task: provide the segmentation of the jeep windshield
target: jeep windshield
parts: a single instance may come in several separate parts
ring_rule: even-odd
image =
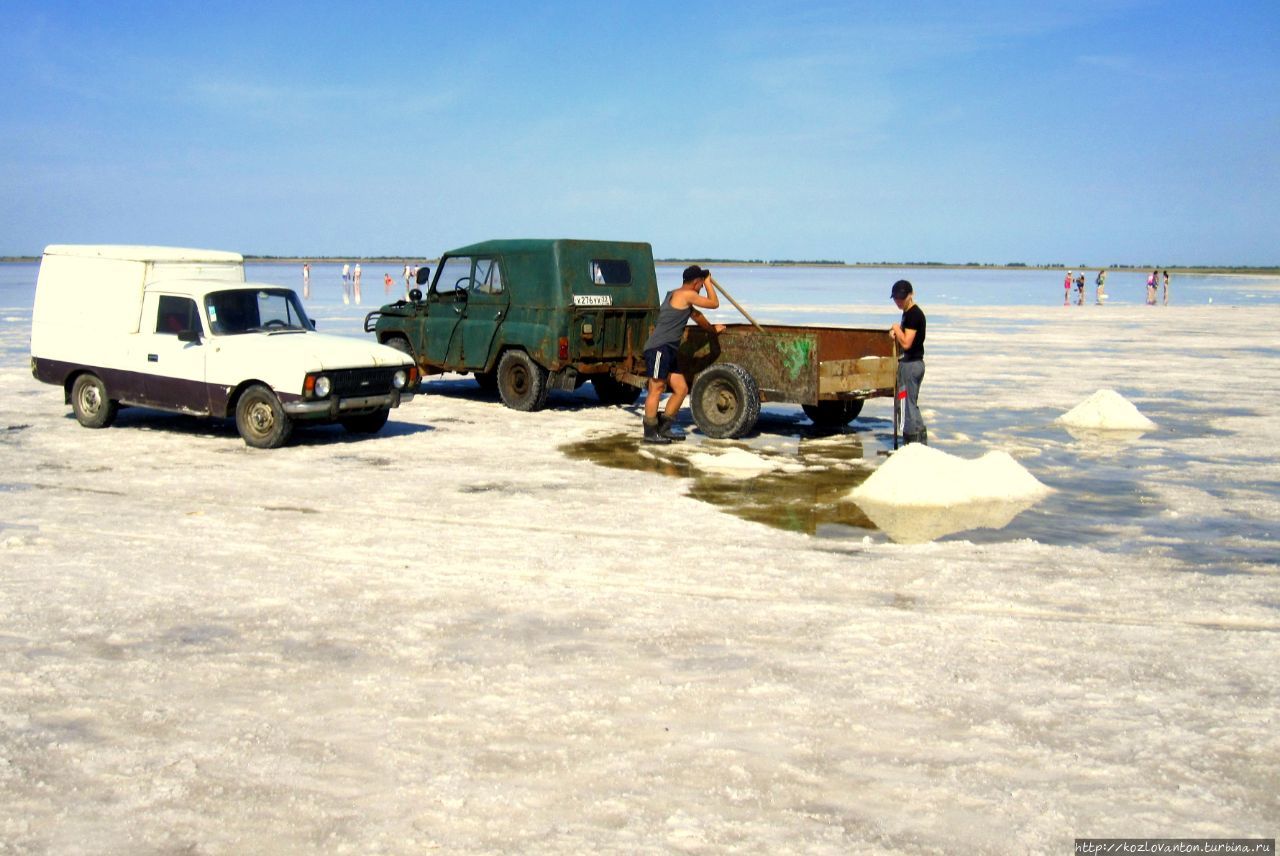
[[[211,331],[216,335],[231,335],[256,332],[272,333],[285,331],[302,332],[314,329],[293,290],[280,288],[260,288],[256,289],[241,289],[213,292],[206,295],[205,304]]]

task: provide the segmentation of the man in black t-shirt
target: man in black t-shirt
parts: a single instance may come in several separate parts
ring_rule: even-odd
[[[904,406],[903,439],[905,443],[917,442],[927,444],[927,431],[918,407],[918,393],[925,371],[923,358],[926,333],[926,316],[915,302],[911,283],[905,280],[899,280],[892,286],[891,297],[902,312],[901,322],[891,325],[890,336],[903,349],[898,364],[898,380],[899,396]]]

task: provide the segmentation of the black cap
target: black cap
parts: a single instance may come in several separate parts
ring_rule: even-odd
[[[710,271],[706,269],[702,268],[695,264],[685,268],[683,272],[683,282],[686,283],[709,276],[710,276]]]
[[[892,285],[891,294],[891,298],[896,299],[904,299],[913,293],[913,288],[910,282],[905,280],[899,280]]]

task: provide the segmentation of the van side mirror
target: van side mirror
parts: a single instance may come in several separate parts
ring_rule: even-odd
[[[430,268],[426,266],[423,266],[418,268],[416,276],[416,283],[420,286],[425,285],[429,282],[430,276]]]
[[[188,329],[180,331],[176,334],[179,341],[199,344],[201,341],[201,335],[199,331]]]

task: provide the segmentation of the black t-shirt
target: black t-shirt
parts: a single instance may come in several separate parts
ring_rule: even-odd
[[[923,360],[924,344],[926,333],[926,317],[919,305],[912,305],[909,309],[905,310],[902,315],[901,327],[904,331],[913,329],[917,331],[912,346],[903,353],[901,357],[902,361]]]

